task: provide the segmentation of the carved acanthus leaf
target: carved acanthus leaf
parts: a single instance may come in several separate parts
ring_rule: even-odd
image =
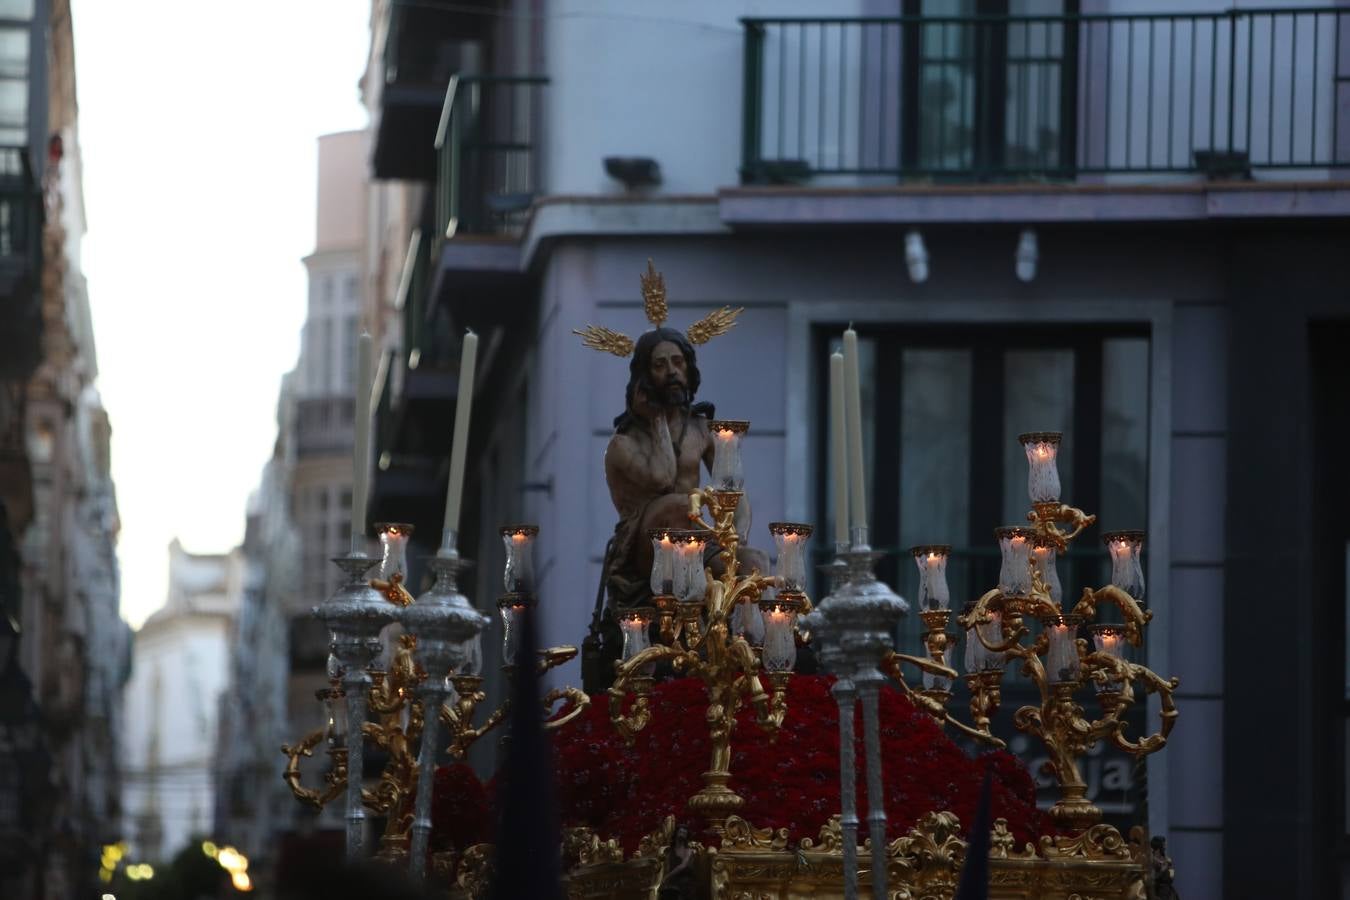
[[[1057,836],[1043,835],[1040,839],[1041,851],[1046,858],[1071,857],[1090,859],[1129,859],[1130,853],[1125,841],[1117,829],[1105,823],[1095,825],[1076,836]]]
[[[773,829],[769,828],[757,829],[742,817],[732,815],[727,819],[724,829],[722,845],[724,849],[739,849],[743,850],[756,849],[782,850],[787,847],[788,833],[786,828]]]

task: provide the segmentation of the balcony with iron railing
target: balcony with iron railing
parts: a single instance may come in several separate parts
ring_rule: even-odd
[[[435,211],[438,241],[454,235],[508,235],[518,233],[540,189],[539,164],[537,153],[543,93],[549,78],[540,76],[457,75],[450,80],[436,137],[437,169]]]
[[[1216,13],[913,16],[886,18],[744,19],[744,86],[741,181],[752,184],[860,185],[968,181],[1151,181],[1193,173],[1218,178],[1327,178],[1330,171],[1350,165],[1350,8],[1235,9]]]
[[[383,38],[378,96],[373,153],[373,166],[375,177],[430,181],[434,175],[435,162],[431,144],[449,78],[471,58],[475,59],[488,17],[474,7],[491,4],[445,0],[386,0],[383,17],[374,32]]]

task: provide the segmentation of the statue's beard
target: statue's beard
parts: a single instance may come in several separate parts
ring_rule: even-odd
[[[666,408],[676,408],[687,407],[690,403],[690,399],[687,386],[676,378],[667,379],[662,385],[658,386],[648,381],[645,392],[652,400],[654,404]]]

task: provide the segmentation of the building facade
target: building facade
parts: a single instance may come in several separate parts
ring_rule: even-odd
[[[315,249],[304,260],[308,275],[307,311],[296,368],[285,376],[279,392],[276,445],[251,501],[242,554],[244,586],[230,652],[230,688],[222,699],[223,737],[218,776],[221,791],[216,811],[217,836],[245,851],[258,884],[264,888],[294,842],[343,827],[337,808],[317,816],[297,803],[278,776],[285,761],[277,751],[283,743],[295,744],[323,723],[315,691],[327,687],[328,634],[311,610],[338,587],[340,572],[330,561],[348,551],[350,543],[356,340],[363,327],[382,334],[367,309],[368,282],[387,275],[388,265],[370,249],[386,192],[370,191],[366,175],[367,132],[353,131],[319,137]],[[320,782],[328,761],[321,753],[301,766],[307,785]]]
[[[519,1],[467,6],[391,2],[374,4],[372,174],[420,185],[399,293],[403,334],[380,405],[374,516],[415,521],[425,553],[436,546],[449,430],[461,329],[482,335],[462,548],[479,560],[478,605],[489,609],[501,550],[493,526],[520,518],[538,523],[544,642],[581,641],[614,519],[600,464],[627,377],[623,362],[584,349],[571,330],[595,322],[635,336],[645,329],[637,276],[650,256],[667,279],[672,323],[682,327],[723,304],[746,308],[734,332],[699,351],[703,398],[753,425],[743,448],[756,521],[805,520],[830,535],[825,389],[828,351],[850,321],[861,334],[872,541],[893,554],[881,574],[902,593],[914,593],[914,574],[898,555],[914,543],[951,543],[953,594],[972,598],[997,579],[991,529],[1024,516],[1020,431],[1063,430],[1066,499],[1100,515],[1103,528],[1146,528],[1150,667],[1180,677],[1181,721],[1166,751],[1139,767],[1109,753],[1088,761],[1094,794],[1113,816],[1167,837],[1185,897],[1283,893],[1328,897],[1341,888],[1347,850],[1343,701],[1346,524],[1333,513],[1345,479],[1332,461],[1343,424],[1333,405],[1346,376],[1333,351],[1350,318],[1350,276],[1341,260],[1350,208],[1350,108],[1346,104],[1350,13],[1337,5],[1235,9],[1199,2],[1165,10],[1124,2],[694,2],[658,12],[606,0]],[[1102,581],[1105,553],[1087,545],[1064,561],[1067,594]],[[1278,619],[1299,651],[1283,674],[1241,660],[1284,646],[1265,637]],[[907,622],[898,638],[912,652],[919,624]],[[1005,716],[1021,699],[1015,683],[1005,693]],[[1034,765],[1034,746],[1013,745]]]
[[[115,550],[119,519],[110,468],[111,426],[96,389],[98,363],[80,251],[85,228],[74,49],[67,0],[7,3],[0,17],[4,90],[0,105],[0,389],[0,562],[5,633],[17,635],[8,652],[0,652],[0,679],[6,699],[0,738],[0,834],[6,847],[0,867],[0,890],[5,896],[55,898],[93,892],[101,845],[115,840],[121,790],[117,742],[122,720],[121,689],[128,673],[129,631],[119,618],[119,579]]]
[[[291,519],[287,476],[292,462],[287,460],[285,437],[290,431],[279,415],[279,437],[274,455],[264,468],[259,486],[251,497],[241,554],[241,593],[229,648],[228,686],[220,696],[214,834],[246,854],[255,873],[269,872],[277,854],[276,838],[295,818],[296,804],[278,775],[280,744],[297,740],[299,735],[291,734],[287,703],[290,672],[289,612],[296,606],[301,541]],[[284,384],[279,412],[289,408],[288,389]]]
[[[194,836],[210,836],[214,823],[220,697],[228,685],[230,643],[247,575],[243,554],[191,554],[175,539],[169,546],[169,586],[166,604],[150,616],[135,634],[132,673],[125,692],[126,723],[121,750],[124,772],[122,833],[128,844],[128,863],[166,863]]]

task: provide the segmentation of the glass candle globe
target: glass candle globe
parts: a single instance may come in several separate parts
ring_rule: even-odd
[[[946,570],[951,548],[946,545],[926,545],[912,548],[911,552],[919,572],[918,609],[923,610],[948,609],[950,604],[950,594],[946,576]]]
[[[812,526],[798,523],[775,522],[769,524],[769,529],[774,539],[777,549],[777,559],[775,573],[779,579],[778,584],[779,589],[794,592],[804,592],[806,588],[806,546],[813,531]]]
[[[653,559],[649,585],[653,595],[674,595],[675,544],[670,531],[662,529],[653,529],[647,532],[652,544]]]
[[[922,681],[924,690],[950,691],[952,680],[946,676],[924,671],[922,675]],[[952,662],[953,648],[949,645],[943,653],[943,663],[950,668]]]
[[[798,614],[804,605],[801,596],[780,590],[773,596],[761,599],[758,605],[763,622],[764,637],[763,641],[762,662],[765,669],[771,672],[789,672],[795,667],[796,655],[795,627]]]
[[[1033,503],[1056,502],[1060,499],[1061,486],[1057,465],[1057,456],[1062,434],[1057,432],[1033,432],[1020,435],[1018,439],[1024,448],[1029,465],[1028,476],[1028,493]]]
[[[1090,629],[1095,650],[1099,652],[1117,659],[1124,659],[1124,653],[1126,645],[1126,637],[1122,628],[1114,625],[1094,625]],[[1098,693],[1117,692],[1122,688],[1119,680],[1110,679],[1096,685]]]
[[[764,622],[757,605],[749,602],[739,602],[733,609],[730,618],[731,631],[734,637],[742,637],[752,646],[761,646],[765,637]]]
[[[675,596],[679,602],[701,602],[704,598],[707,587],[707,577],[705,569],[705,552],[707,545],[707,536],[700,532],[690,532],[682,536],[676,546],[676,570],[677,574]]]
[[[482,667],[482,635],[480,631],[462,643],[463,655],[463,661],[453,674],[472,676],[480,674]]]
[[[623,640],[622,649],[622,659],[627,661],[651,646],[649,627],[655,615],[655,610],[649,607],[634,607],[622,611],[618,617]],[[650,674],[654,667],[654,663],[643,666],[643,674]]]
[[[388,582],[392,581],[394,575],[398,575],[400,581],[407,582],[407,546],[415,527],[405,523],[376,523],[376,527],[382,547],[382,558],[377,579]]]
[[[1133,598],[1137,602],[1142,602],[1145,595],[1145,584],[1140,557],[1144,536],[1144,531],[1116,531],[1103,534],[1103,540],[1110,554],[1112,563],[1112,572],[1111,583]]]
[[[1045,617],[1042,621],[1048,641],[1048,648],[1045,661],[1045,669],[1048,682],[1052,684],[1078,681],[1081,667],[1076,641],[1078,621],[1070,616]]]
[[[714,445],[714,457],[712,467],[712,487],[717,490],[732,491],[742,491],[744,483],[744,475],[741,454],[741,441],[749,426],[748,421],[732,420],[714,420],[709,426],[712,434]]]
[[[328,687],[317,690],[315,695],[320,703],[321,720],[325,723],[324,736],[329,749],[338,749],[345,746],[346,732],[346,712],[345,695],[341,687],[335,683]]]
[[[1063,592],[1057,569],[1057,551],[1055,547],[1047,542],[1033,539],[1031,549],[1031,562],[1040,576],[1053,602],[1056,606],[1062,605]]]
[[[522,641],[523,618],[528,608],[528,604],[522,595],[516,594],[503,597],[498,602],[499,613],[503,624],[502,645],[503,665],[512,666],[524,661],[518,659]]]
[[[1005,526],[995,530],[995,535],[999,543],[1001,554],[1001,563],[998,588],[1007,597],[1026,597],[1031,587],[1030,569],[1030,555],[1031,543],[1034,533],[1031,529],[1019,526]]]
[[[510,525],[500,528],[506,555],[503,581],[505,590],[509,593],[533,593],[536,589],[533,562],[533,546],[539,531],[538,525]]]
[[[965,670],[968,674],[991,670],[1003,670],[1005,663],[1005,652],[989,651],[974,632],[977,627],[988,644],[997,645],[1003,643],[1003,636],[1000,611],[988,611],[990,621],[978,626],[974,626],[966,631],[966,643],[964,656]]]

